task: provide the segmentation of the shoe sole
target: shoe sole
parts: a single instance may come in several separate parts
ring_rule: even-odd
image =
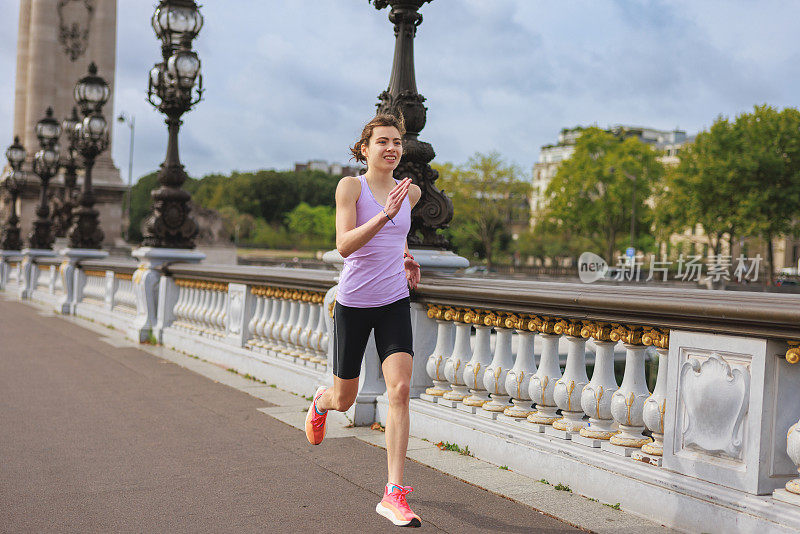
[[[311,420],[314,408],[314,402],[312,399],[312,402],[307,413],[306,420],[306,437],[310,444],[315,445],[319,445],[323,440],[325,436],[326,432],[326,422],[323,431],[323,436],[321,440],[315,443],[312,439],[314,434],[309,434],[308,428]],[[312,398],[315,399],[319,393],[319,390],[323,388],[322,386],[316,390]]]
[[[394,512],[378,503],[376,507],[376,512],[391,521],[394,525],[404,527],[421,527],[421,522],[418,518],[414,518],[410,521],[398,520],[395,515]]]

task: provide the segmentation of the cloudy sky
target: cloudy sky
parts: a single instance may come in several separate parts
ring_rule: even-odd
[[[529,173],[542,145],[554,141],[562,126],[630,124],[666,129],[678,127],[692,133],[707,127],[718,114],[733,116],[763,102],[779,107],[800,105],[800,39],[797,32],[800,1],[763,1],[436,0],[422,8],[424,19],[415,43],[417,84],[428,102],[428,122],[420,138],[433,143],[439,162],[463,163],[474,152],[496,150]],[[205,0],[203,10],[206,24],[197,42],[207,89],[204,102],[186,116],[181,141],[182,158],[190,174],[292,167],[294,162],[312,159],[347,162],[347,148],[374,111],[375,98],[388,85],[394,40],[386,9],[379,13],[364,0]],[[161,118],[144,100],[148,73],[160,50],[149,23],[155,0],[120,0],[118,11],[118,52],[114,110],[136,116],[134,178],[155,169],[163,159],[167,133]],[[0,0],[0,140],[11,140],[18,6],[17,0]],[[127,179],[129,131],[116,123],[114,159]]]

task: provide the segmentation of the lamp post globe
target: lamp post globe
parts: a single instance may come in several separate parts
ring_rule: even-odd
[[[98,75],[98,70],[96,64],[92,62],[88,69],[88,74],[80,79],[75,85],[73,93],[74,99],[84,116],[91,113],[100,111],[110,97],[110,88],[106,81]]]
[[[153,28],[162,45],[162,61],[156,63],[149,73],[148,90],[148,101],[159,111],[165,115],[168,128],[168,142],[165,161],[161,165],[158,177],[160,187],[152,193],[153,203],[151,212],[145,220],[143,246],[150,247],[189,249],[194,248],[194,240],[198,233],[198,225],[191,216],[189,204],[190,194],[180,188],[188,177],[179,157],[178,140],[182,116],[202,100],[203,89],[200,58],[192,48],[192,42],[197,36],[203,25],[203,19],[195,0],[161,0],[156,8],[151,20]]]
[[[182,90],[190,90],[194,85],[200,70],[201,63],[197,55],[194,51],[186,50],[180,50],[171,56],[167,62],[167,70],[172,80],[176,80],[179,88]]]
[[[161,0],[151,19],[151,24],[157,36],[168,53],[164,53],[167,57],[180,47],[190,47],[192,42],[197,36],[202,28],[204,20],[196,3],[192,0]]]
[[[36,123],[34,130],[42,148],[50,147],[56,143],[61,133],[61,126],[58,121],[53,117],[53,108],[48,108],[46,112],[46,116]]]
[[[7,148],[6,153],[6,157],[10,165],[13,170],[19,171],[27,155],[26,151],[22,145],[18,136],[14,138],[14,143]]]
[[[96,158],[109,146],[109,130],[107,122],[102,113],[102,109],[110,94],[110,89],[106,81],[98,75],[97,67],[93,62],[89,67],[89,73],[77,82],[74,91],[75,101],[83,116],[73,127],[75,149],[83,159],[85,173],[78,204],[72,211],[72,223],[67,235],[70,247],[76,249],[100,249],[105,235],[99,227],[99,212],[94,207],[96,200],[92,184],[92,171]]]

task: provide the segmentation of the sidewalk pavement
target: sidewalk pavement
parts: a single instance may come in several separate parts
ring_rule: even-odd
[[[374,511],[387,478],[382,433],[368,428],[349,428],[342,414],[332,413],[328,435],[321,446],[309,446],[301,429],[308,400],[237,375],[212,364],[160,347],[140,346],[124,339],[117,331],[0,298],[0,485],[0,530],[11,532],[277,532],[385,532],[396,528]],[[411,438],[405,483],[415,487],[408,501],[422,519],[424,532],[579,532],[574,526],[553,517],[556,513],[581,529],[602,532],[669,532],[654,524],[472,458],[440,450],[426,441]]]

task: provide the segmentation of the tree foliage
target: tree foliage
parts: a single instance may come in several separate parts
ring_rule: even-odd
[[[325,217],[333,210],[335,188],[340,177],[317,171],[284,171],[262,170],[254,172],[234,172],[229,175],[219,174],[210,174],[199,180],[189,179],[182,187],[192,194],[192,201],[206,208],[214,209],[220,212],[224,224],[232,239],[236,239],[238,232],[239,242],[291,248],[305,244],[320,244],[329,241],[330,228]],[[151,191],[159,186],[156,172],[143,176],[132,189],[131,230],[131,242],[141,241],[141,223],[152,207]],[[300,221],[305,216],[310,217],[311,233],[306,234]],[[295,230],[288,227],[291,220]]]
[[[650,146],[633,137],[624,139],[606,131],[594,127],[586,129],[577,140],[573,155],[562,163],[546,192],[548,203],[536,231],[552,233],[554,228],[560,229],[564,235],[582,236],[594,245],[595,250],[604,253],[610,262],[629,235],[635,191],[636,247],[640,249],[653,240],[641,239],[649,233],[652,217],[651,210],[645,201],[652,193],[654,184],[662,179],[664,167],[657,159],[658,153]]]
[[[658,212],[657,221],[662,235],[689,228],[701,222],[715,254],[719,254],[722,235],[761,236],[767,247],[767,269],[770,280],[774,269],[772,239],[781,235],[797,235],[800,230],[800,220],[797,215],[800,210],[800,110],[789,108],[779,111],[769,106],[755,106],[753,112],[741,114],[732,122],[723,117],[718,117],[709,130],[699,134],[693,145],[688,146],[681,155],[681,163],[666,177],[664,192],[657,200]]]
[[[486,258],[490,266],[499,253],[507,250],[511,240],[510,223],[527,223],[529,215],[528,195],[530,191],[530,183],[520,178],[521,173],[514,165],[506,164],[497,152],[486,154],[477,153],[460,167],[449,163],[437,166],[440,176],[438,186],[448,194],[454,204],[454,216],[447,234],[458,253],[469,256],[475,253]]]

